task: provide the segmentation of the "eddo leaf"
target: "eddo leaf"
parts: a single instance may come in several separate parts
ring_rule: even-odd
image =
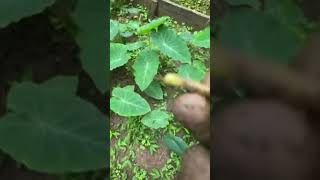
[[[111,20],[110,21],[110,40],[111,42],[114,38],[119,32],[119,25],[117,21]]]
[[[170,57],[174,60],[180,61],[185,63],[189,63],[191,60],[191,55],[189,51],[189,49],[185,41],[180,38],[174,31],[169,29],[166,27],[161,27],[163,28],[159,28],[158,32],[154,31],[153,33],[152,31],[151,37],[152,43],[158,47],[162,53]]]
[[[108,64],[106,59],[107,55],[107,48],[106,44],[108,41],[106,30],[106,20],[105,16],[107,3],[106,1],[94,1],[94,2],[86,0],[77,0],[76,7],[73,14],[73,19],[79,30],[76,39],[81,49],[80,54],[82,65],[84,69],[90,76],[95,83],[96,87],[103,93],[107,91],[108,87],[108,81],[107,81],[109,73],[108,72]]]
[[[131,88],[120,88],[118,87],[113,89],[112,93],[112,97],[110,100],[110,109],[121,116],[136,116],[143,115],[147,113],[151,110],[149,105],[147,101],[138,94],[134,92]]]
[[[127,51],[127,46],[119,43],[110,43],[110,70],[112,70],[118,67],[122,66],[127,63],[130,58],[130,54]]]
[[[188,146],[185,142],[184,140],[179,137],[169,134],[167,135],[165,135],[163,139],[164,142],[168,148],[169,149],[174,152],[181,156],[188,148]]]
[[[148,88],[143,91],[149,96],[153,98],[158,100],[162,100],[163,98],[163,92],[161,88],[161,86],[159,82],[154,80],[148,87]]]
[[[157,73],[159,65],[159,57],[158,53],[154,50],[148,49],[146,49],[139,53],[139,54],[133,66],[134,71],[135,81],[141,90],[142,91],[144,91],[150,84],[153,80],[154,77]]]
[[[210,28],[208,27],[203,30],[198,32],[195,32],[193,37],[192,44],[198,47],[206,48],[210,48]]]
[[[11,111],[0,120],[0,148],[19,162],[24,164],[29,168],[38,171],[50,173],[79,172],[104,168],[108,159],[107,143],[108,139],[107,128],[108,121],[106,116],[101,113],[96,107],[89,103],[68,92],[64,93],[59,90],[37,85],[28,82],[16,85],[11,90],[8,96],[8,107]]]
[[[192,65],[186,64],[183,65],[182,64],[178,70],[178,74],[182,77],[186,78],[187,79],[198,81],[200,81],[204,78],[205,74],[205,72],[200,70],[200,69],[197,68]]]
[[[158,27],[166,22],[169,18],[170,17],[164,16],[162,17],[161,17],[157,19],[152,20],[151,22],[145,25],[140,27],[139,29],[138,27],[137,33],[138,35],[142,35],[147,34],[151,32],[151,30],[158,28]]]
[[[3,0],[1,1],[0,12],[0,28],[2,28],[6,26],[11,23],[16,22],[22,19],[23,18],[28,17],[41,12],[46,8],[54,4],[56,0],[34,0],[30,1],[20,0]]]
[[[163,111],[158,110],[154,110],[143,117],[142,122],[142,123],[148,127],[156,129],[163,128],[164,128],[169,124],[169,120],[170,118],[169,114]]]

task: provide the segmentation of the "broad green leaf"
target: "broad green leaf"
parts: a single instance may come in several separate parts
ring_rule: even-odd
[[[122,32],[119,34],[123,37],[127,38],[132,36],[133,34],[133,33],[129,31],[124,31],[126,32]]]
[[[125,89],[129,90],[134,91],[134,85],[129,85],[122,88]]]
[[[54,88],[49,88],[44,85],[38,85],[27,82],[18,84],[11,89],[8,96],[8,107],[10,110],[0,121],[0,149],[8,154],[17,161],[25,165],[29,168],[40,172],[55,173],[76,172],[80,172],[100,169],[105,167],[108,160],[108,140],[107,127],[108,123],[107,116],[103,115],[96,107],[91,104],[68,92],[64,93]]]
[[[127,63],[130,58],[130,54],[128,54],[126,45],[121,44],[117,43],[110,43],[110,70],[112,70],[121,66],[122,66]]]
[[[204,74],[208,71],[208,69],[202,61],[198,60],[194,60],[192,64],[193,66],[199,70]]]
[[[5,27],[11,23],[17,22],[22,19],[40,13],[46,9],[48,7],[54,4],[56,0],[34,0],[30,1],[20,0],[3,0],[1,1],[0,10],[0,28],[1,28]]]
[[[150,84],[153,80],[154,77],[157,73],[159,65],[159,56],[156,50],[146,49],[139,53],[139,54],[133,66],[134,71],[135,81],[141,90],[142,91],[144,91]]]
[[[161,88],[161,86],[159,82],[154,80],[148,87],[148,88],[143,91],[149,96],[158,100],[162,100],[163,98],[163,92]]]
[[[76,77],[59,76],[51,79],[50,79],[42,84],[44,86],[48,88],[59,90],[64,93],[69,93],[72,95],[76,94],[77,90],[78,82],[78,78]]]
[[[179,34],[179,36],[184,40],[188,42],[192,41],[193,39],[193,34],[189,33],[191,32],[185,31]]]
[[[165,128],[169,123],[170,115],[167,113],[163,111],[158,110],[154,110],[147,114],[142,118],[142,123],[146,126],[154,129]]]
[[[193,37],[192,44],[198,47],[206,48],[210,48],[210,28],[208,27],[201,31],[197,32],[195,32]]]
[[[197,68],[192,65],[186,64],[182,65],[181,65],[178,70],[178,74],[182,77],[186,78],[187,79],[198,81],[200,81],[204,78],[205,74],[204,72]]]
[[[247,5],[252,7],[256,9],[258,9],[259,8],[261,4],[260,5],[260,0],[225,0],[231,5],[236,6],[243,5]]]
[[[249,9],[241,9],[237,10],[234,10],[223,19],[220,27],[219,40],[219,44],[224,48],[235,50],[239,50],[247,54],[264,57],[266,59],[270,59],[276,62],[289,63],[298,52],[303,44],[303,40],[301,37],[270,15],[257,11]]]
[[[182,40],[174,31],[169,29],[165,27],[158,29],[158,32],[152,32],[151,37],[152,42],[159,48],[161,52],[170,57],[174,60],[180,61],[185,63],[189,63],[191,60],[191,55],[189,51],[189,49],[185,41]]]
[[[108,41],[106,26],[107,20],[106,22],[107,5],[107,1],[98,1],[94,2],[86,0],[77,0],[76,6],[73,15],[74,23],[78,26],[79,30],[76,39],[81,49],[80,55],[82,66],[86,72],[90,75],[96,86],[101,92],[107,92],[109,84],[107,80],[109,75],[108,70],[107,52],[107,48],[106,44]]]
[[[121,116],[138,116],[143,115],[147,113],[151,110],[149,105],[147,101],[138,94],[127,88],[114,88],[112,92],[112,97],[110,100],[110,109],[114,112]]]
[[[143,41],[137,41],[133,43],[130,43],[126,44],[126,46],[129,52],[130,51],[134,51],[143,47],[145,47],[146,43]]]
[[[151,22],[138,28],[137,33],[139,35],[143,35],[148,34],[152,31],[151,30],[158,28],[161,25],[168,21],[169,17],[165,16],[164,16],[162,17],[161,17],[157,19],[152,20]]]
[[[110,41],[112,41],[116,36],[119,32],[119,25],[117,21],[111,20],[110,21]]]
[[[140,21],[129,21],[129,23],[127,25],[128,28],[133,30],[137,30],[140,26],[141,22],[140,24]]]
[[[165,135],[163,139],[164,142],[168,148],[170,150],[176,153],[181,156],[188,148],[188,146],[185,142],[184,140],[179,137],[168,134],[169,135]]]

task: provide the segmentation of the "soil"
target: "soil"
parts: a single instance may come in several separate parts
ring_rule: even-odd
[[[20,22],[12,24],[4,29],[0,29],[0,114],[0,118],[7,111],[6,106],[6,98],[13,82],[21,82],[26,78],[31,79],[36,83],[41,83],[49,79],[59,75],[75,75],[79,77],[79,82],[77,94],[81,97],[91,102],[95,105],[103,112],[107,114],[106,107],[108,107],[106,100],[107,96],[100,93],[86,72],[82,69],[79,57],[79,49],[72,35],[64,29],[58,31],[51,23],[47,13],[43,13],[21,20]],[[22,168],[17,168],[16,164],[12,159],[8,158],[2,165],[0,169],[0,179],[49,180],[57,178],[51,175],[39,173]]]
[[[136,155],[135,163],[141,168],[145,169],[149,173],[151,173],[153,169],[161,169],[165,165],[167,161],[170,157],[169,151],[163,143],[159,142],[159,149],[154,153],[156,154],[152,154],[146,149],[144,150],[140,148],[138,144],[131,144],[134,148]],[[143,93],[139,91],[139,88],[135,84],[133,76],[124,68],[118,68],[113,70],[111,76],[111,87],[115,87],[118,86],[123,87],[127,85],[135,85],[135,91],[142,95],[149,103],[152,109],[157,105],[158,101],[151,98],[143,95]],[[120,124],[124,124],[127,123],[125,118],[119,116],[114,113],[111,113],[110,124],[110,129],[115,130],[119,128]],[[114,138],[111,142],[111,148],[113,148],[116,142],[120,139],[126,136],[127,132],[121,132],[118,138]],[[117,160],[120,160],[129,155],[129,151],[124,152],[119,152],[118,157],[117,155]],[[134,176],[131,170],[127,169],[127,174],[130,180]],[[172,97],[174,90],[168,92],[168,96]],[[173,98],[169,98],[168,102],[169,100]]]

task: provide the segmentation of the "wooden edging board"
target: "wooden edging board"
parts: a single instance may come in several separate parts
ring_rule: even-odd
[[[184,23],[189,26],[193,26],[194,30],[199,30],[209,25],[210,17],[211,16],[208,16],[193,10],[177,4],[169,0],[133,0],[134,4],[139,4],[145,6],[149,11],[149,15],[150,17],[163,16],[169,16],[173,18],[175,20],[180,23]]]

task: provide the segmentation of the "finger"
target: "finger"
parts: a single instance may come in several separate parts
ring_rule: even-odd
[[[206,98],[196,93],[187,93],[189,94],[185,94],[181,95],[176,99],[172,108],[172,112],[173,112],[177,120],[181,122],[185,127],[191,130],[194,135],[200,142],[209,147],[210,147],[209,143],[210,139],[210,105]]]
[[[210,72],[208,73],[207,74],[204,79],[203,81],[204,82],[202,83],[208,87],[210,87]]]
[[[195,179],[204,180],[209,180],[210,178],[210,154],[208,150],[202,146],[200,145],[196,145],[191,148],[185,152],[184,156],[183,154],[182,167],[180,173],[179,172],[177,180],[197,180]]]

